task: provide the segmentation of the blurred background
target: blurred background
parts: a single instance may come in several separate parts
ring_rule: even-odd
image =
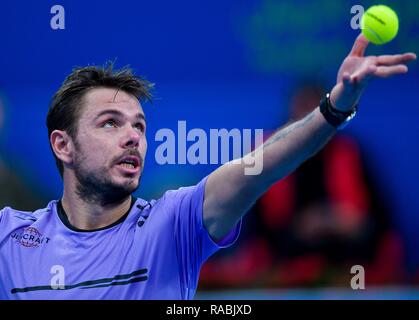
[[[334,85],[338,69],[360,31],[351,29],[351,22],[356,14],[350,10],[355,5],[362,5],[366,9],[377,1],[290,0],[172,1],[62,1],[5,1],[0,4],[0,205],[28,211],[45,206],[49,200],[60,198],[62,191],[62,184],[49,147],[45,119],[51,97],[74,66],[101,65],[110,59],[120,67],[127,65],[156,84],[154,104],[143,105],[147,118],[149,148],[141,187],[135,195],[146,199],[157,198],[166,190],[196,183],[218,165],[157,165],[154,155],[156,148],[155,133],[162,128],[170,128],[176,132],[178,120],[186,120],[188,130],[193,128],[264,129],[266,137],[291,119],[298,119],[317,105],[321,95]],[[320,153],[287,178],[275,185],[258,201],[245,218],[240,238],[235,245],[212,256],[202,270],[197,299],[242,299],[419,298],[419,200],[419,146],[419,67],[414,61],[408,75],[373,82],[363,96],[357,118]],[[419,3],[415,0],[379,1],[393,7],[399,15],[400,29],[397,38],[389,44],[369,47],[367,54],[388,54],[408,51],[419,52]],[[352,265],[361,265],[365,267],[366,289],[354,291],[350,287]],[[53,30],[50,25],[52,6],[57,4],[65,8],[65,30]]]

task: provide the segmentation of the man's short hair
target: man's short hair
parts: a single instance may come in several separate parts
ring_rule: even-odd
[[[114,70],[113,63],[108,63],[103,66],[91,66],[74,68],[71,74],[66,78],[61,86],[54,95],[51,102],[47,116],[46,123],[48,130],[49,139],[53,130],[62,130],[67,132],[72,139],[76,139],[78,127],[78,122],[82,108],[84,95],[90,90],[96,88],[114,88],[125,92],[134,96],[140,101],[151,101],[152,98],[151,91],[153,84],[141,77],[133,75],[132,71],[128,66],[118,70]],[[56,163],[61,176],[63,176],[64,167],[62,161],[58,159],[53,151]]]

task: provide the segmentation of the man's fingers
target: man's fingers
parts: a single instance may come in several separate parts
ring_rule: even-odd
[[[357,37],[357,38],[354,43],[354,44],[350,53],[351,56],[355,56],[360,57],[364,56],[366,48],[368,47],[369,42],[362,33]]]
[[[379,65],[388,66],[406,63],[408,62],[416,59],[416,55],[413,53],[404,53],[406,54],[390,55],[382,55],[377,57],[377,64]]]
[[[377,69],[374,73],[375,76],[384,78],[389,77],[393,75],[406,73],[408,72],[408,68],[407,66],[403,64],[398,64],[400,65],[388,66],[381,66],[377,67]]]
[[[375,74],[377,70],[377,66],[373,65],[368,65],[361,69],[351,76],[350,83],[353,84],[360,84],[365,82],[371,78]]]
[[[351,75],[347,72],[345,72],[342,77],[342,81],[345,87],[346,86],[347,86],[351,84]]]

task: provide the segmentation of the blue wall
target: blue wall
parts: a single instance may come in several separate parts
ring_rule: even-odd
[[[158,196],[165,189],[196,182],[217,166],[158,166],[154,160],[155,143],[154,135],[157,130],[164,127],[176,129],[177,120],[187,120],[188,128],[261,128],[272,129],[286,121],[289,90],[300,77],[319,75],[332,87],[339,64],[359,32],[350,28],[350,9],[355,1],[220,1],[126,1],[25,1],[0,5],[0,90],[5,101],[7,122],[0,139],[4,157],[48,198],[58,198],[62,187],[49,147],[44,122],[51,96],[74,66],[90,64],[103,64],[107,59],[116,60],[118,66],[130,65],[139,73],[156,83],[156,99],[153,105],[145,105],[145,111],[149,120],[148,137],[150,144],[145,173],[138,195],[148,198]],[[347,130],[359,138],[384,194],[389,198],[393,209],[395,225],[402,231],[408,250],[408,263],[413,268],[419,265],[419,204],[417,197],[419,190],[419,150],[418,146],[419,136],[419,71],[417,63],[412,63],[410,75],[373,82],[363,98],[358,118]],[[401,17],[400,34],[394,42],[385,46],[369,48],[370,53],[393,53],[403,50],[417,50],[419,45],[418,4],[412,0],[393,3]],[[66,11],[66,29],[54,31],[50,27],[50,7],[55,4],[62,4]],[[367,8],[373,1],[365,1]]]

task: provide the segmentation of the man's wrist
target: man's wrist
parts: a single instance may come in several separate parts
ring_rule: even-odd
[[[357,105],[351,110],[347,111],[343,111],[339,110],[332,106],[330,98],[330,94],[328,92],[323,98],[320,102],[320,111],[324,117],[326,121],[338,130],[344,128],[351,119],[356,115],[357,109]]]
[[[345,100],[338,96],[342,96],[341,92],[343,88],[341,84],[336,84],[333,88],[330,93],[330,103],[332,108],[338,112],[344,112],[342,113],[348,112],[352,112],[358,105],[358,101],[354,102],[352,101],[348,103],[348,102],[343,101],[341,100]]]

